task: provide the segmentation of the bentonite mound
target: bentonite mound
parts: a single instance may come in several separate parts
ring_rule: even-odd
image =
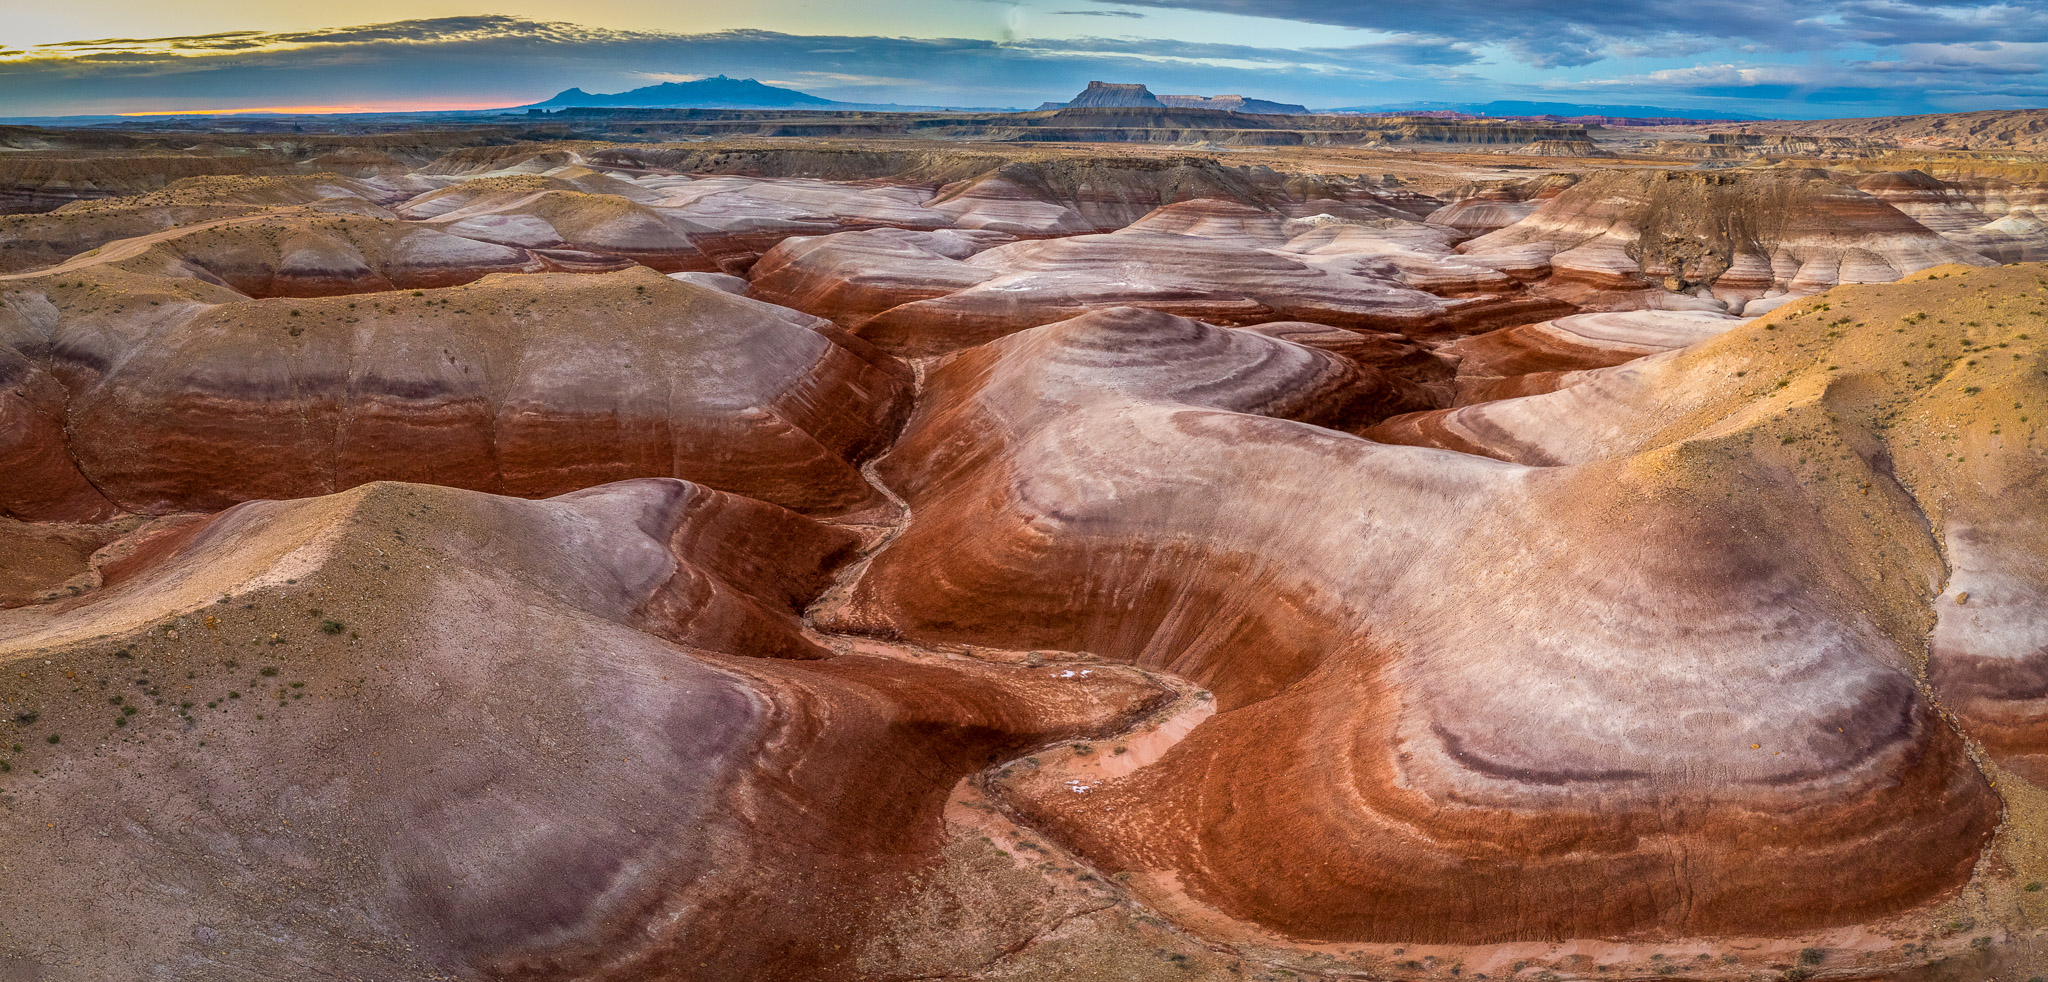
[[[1678,172],[1599,172],[1550,199],[1522,221],[1464,244],[1463,251],[1473,259],[1550,277],[1550,291],[1568,299],[1620,308],[1669,305],[1671,294],[1687,295],[1739,313],[1759,313],[1787,299],[1817,292],[1840,283],[1887,282],[1919,270],[1947,263],[1992,264],[1989,260],[1947,240],[1879,198],[1815,171]]]
[[[1276,211],[1207,199],[1166,207],[1115,233],[1014,241],[989,233],[876,231],[787,240],[756,263],[750,295],[829,317],[885,350],[910,357],[943,354],[1094,309],[1134,305],[1228,325],[1303,320],[1356,329],[1421,335],[1467,332],[1571,310],[1557,301],[1527,295],[1496,270],[1459,262],[1450,250],[1457,233],[1411,220],[1384,204],[1312,201]]]
[[[1216,693],[1218,714],[1153,765],[1076,793],[1054,781],[1023,781],[1016,802],[1106,868],[1130,872],[1156,904],[1216,913],[1294,938],[1475,944],[1532,936],[1749,934],[1820,929],[1899,912],[1943,894],[1968,877],[1999,814],[1995,797],[1915,685],[1913,636],[1924,629],[1930,599],[1918,579],[1933,556],[1905,488],[1871,500],[1871,525],[1840,529],[1820,480],[1787,482],[1678,444],[1568,467],[1533,468],[1347,438],[1304,423],[1325,421],[1309,360],[1270,342],[1153,314],[1110,312],[1017,334],[948,363],[883,473],[918,518],[863,573],[833,623],[924,640],[1078,648],[1195,678]],[[1772,530],[1735,525],[1722,489],[1771,503]],[[1900,575],[1865,581],[1842,558],[1874,563],[1887,548]],[[1610,884],[1597,901],[1578,892],[1589,879]],[[1683,632],[1648,630],[1676,618]]]
[[[1993,160],[1656,172],[1594,161],[1342,150],[1341,167],[1401,170],[1376,180],[1316,172],[1317,152],[1244,154],[948,147],[931,131],[876,148],[845,140],[653,143],[698,126],[873,126],[873,121],[675,117],[624,143],[562,137],[634,118],[295,142],[228,133],[176,151],[123,134],[0,131],[0,208],[105,198],[0,222],[0,821],[8,846],[0,980],[410,979],[755,982],[1696,979],[1705,982],[2023,982],[2048,969],[2048,585],[2043,361],[2048,269],[2017,265],[2041,245],[2042,192],[2025,165]],[[1024,139],[1177,139],[1193,125],[1294,125],[1194,107],[1036,113]],[[1431,140],[1463,124],[1328,119]],[[1461,134],[1511,145],[1571,128],[1512,125]],[[98,154],[70,185],[54,154]]]
[[[0,216],[0,274],[53,265],[111,242],[142,236],[170,228],[299,208],[322,213],[391,217],[383,206],[404,196],[360,181],[324,174],[303,177],[241,178],[187,178],[146,194],[118,198],[78,201],[46,213]]]
[[[14,862],[45,871],[11,909],[12,944],[64,953],[68,977],[137,977],[168,966],[184,977],[258,977],[295,964],[343,977],[791,978],[844,976],[880,935],[942,861],[938,814],[958,777],[1054,740],[1119,730],[1163,695],[1136,675],[1103,666],[1078,680],[1041,669],[828,654],[797,634],[797,612],[852,550],[856,538],[766,504],[671,480],[618,483],[538,503],[417,485],[373,484],[333,497],[248,504],[157,536],[83,599],[0,615],[9,656],[37,655],[5,685],[10,706],[29,714],[12,766],[36,772],[36,789],[0,811]],[[104,932],[122,944],[80,943]]]
[[[0,457],[16,475],[0,496],[0,509],[21,518],[91,519],[122,511],[212,510],[253,498],[317,495],[375,480],[408,480],[525,496],[545,496],[633,476],[678,476],[813,512],[841,512],[882,503],[856,466],[887,440],[902,412],[907,373],[871,347],[805,315],[642,271],[615,274],[497,277],[456,289],[309,300],[240,300],[222,290],[181,292],[180,281],[114,274],[67,282],[35,281],[0,295],[0,345],[17,385],[4,407],[22,426],[0,435]]]

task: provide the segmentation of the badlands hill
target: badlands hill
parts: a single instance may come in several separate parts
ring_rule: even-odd
[[[285,978],[745,982],[1381,980],[2023,982],[2048,967],[2048,523],[2047,178],[2012,162],[1611,158],[1353,146],[1220,151],[1119,144],[553,139],[464,131],[177,152],[147,141],[15,150],[1,159],[0,332],[0,828],[10,884],[0,979],[237,981]],[[1217,110],[1106,106],[1021,115],[1133,127]],[[263,163],[184,175],[152,156]]]
[[[1745,122],[1740,129],[1749,132],[1847,138],[1881,141],[1918,149],[1947,149],[2038,153],[2048,149],[2048,109],[1994,110],[1961,113],[1808,121]]]

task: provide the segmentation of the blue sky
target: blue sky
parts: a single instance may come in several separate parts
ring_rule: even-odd
[[[1318,107],[1510,99],[1706,108],[1798,118],[2048,106],[2048,0],[1817,0],[1800,4],[1746,0],[1437,0],[1428,3],[1291,0],[896,0],[892,2],[625,0],[600,5],[559,0],[514,0],[484,8],[439,0],[363,0],[346,5],[246,0],[74,0],[11,11],[0,29],[0,116],[282,107],[353,109],[464,108],[532,103],[570,85],[601,92],[714,74],[753,77],[846,101],[1025,107],[1068,97],[1091,79],[1145,82],[1162,93],[1237,93]]]

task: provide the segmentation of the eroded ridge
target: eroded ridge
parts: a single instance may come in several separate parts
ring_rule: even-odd
[[[60,607],[3,612],[11,705],[32,706],[37,740],[38,788],[0,813],[19,862],[47,871],[15,910],[15,939],[76,954],[86,974],[115,978],[174,961],[208,975],[257,959],[373,976],[435,972],[502,977],[791,977],[842,972],[940,856],[939,812],[959,777],[1052,740],[1122,730],[1163,696],[1139,676],[1106,665],[1075,681],[975,662],[828,654],[799,633],[798,612],[856,545],[855,537],[776,507],[679,481],[642,479],[535,502],[429,486],[377,483],[335,496],[245,504],[162,536],[99,591]],[[74,945],[84,919],[126,926],[125,945]],[[123,777],[137,772],[169,782],[150,795]]]
[[[1022,808],[1102,865],[1175,884],[1196,902],[1291,937],[1481,943],[1523,938],[1764,933],[1839,925],[1901,911],[1947,893],[1967,879],[1998,818],[1997,800],[1914,683],[1927,598],[1901,578],[1874,585],[1842,566],[1845,554],[1873,562],[1909,527],[1911,501],[1897,495],[1869,531],[1830,528],[1827,496],[1685,443],[1567,467],[1534,468],[1426,449],[1380,445],[1317,427],[1321,405],[1273,398],[1312,390],[1309,353],[1280,341],[1156,314],[1114,310],[1020,333],[957,358],[932,374],[926,399],[882,469],[917,518],[866,570],[831,624],[922,639],[1071,648],[1172,671],[1214,689],[1221,712],[1156,764],[1088,790],[1022,787]],[[1908,556],[1934,562],[1931,542]]]
[[[694,139],[792,124],[793,115],[590,114],[503,130],[309,139],[302,154],[238,137],[183,153],[109,133],[51,150],[46,130],[0,129],[0,232],[0,818],[19,889],[0,937],[0,977],[917,980],[1536,979],[2022,979],[2046,961],[2048,679],[2040,348],[2048,271],[2019,265],[2043,248],[2039,171],[1988,159],[1884,157],[1847,138],[1744,134],[1662,140],[1590,129],[1348,119],[1346,133],[1497,139],[1514,150],[1280,146],[1296,129],[1246,129],[1235,149],[947,146],[937,132],[1003,122],[932,115],[895,145]],[[1201,136],[1175,108],[1076,107],[1031,114],[1016,139]],[[910,126],[885,114],[813,127]],[[1815,167],[1754,164],[1811,150]]]
[[[114,274],[65,280],[57,273],[0,294],[0,354],[15,385],[0,412],[19,423],[0,432],[0,458],[16,475],[0,493],[0,509],[22,518],[93,520],[121,511],[211,510],[249,499],[320,494],[375,480],[411,480],[536,498],[634,476],[679,476],[812,512],[843,512],[880,505],[857,464],[888,440],[907,405],[908,372],[893,360],[816,318],[639,270],[606,275],[500,276],[459,288],[349,298],[248,300],[199,282]]]

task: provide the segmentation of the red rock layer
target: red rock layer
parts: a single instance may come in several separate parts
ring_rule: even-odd
[[[1782,298],[1808,295],[1840,283],[1886,282],[1927,267],[1948,263],[1984,264],[1989,262],[1947,241],[1879,199],[1814,171],[1671,172],[1598,172],[1549,200],[1523,221],[1463,244],[1462,251],[1475,262],[1494,262],[1553,276],[1545,291],[1577,303],[1623,309],[1672,305],[1671,293],[1687,294],[1706,308],[1756,314]]]
[[[1413,222],[1382,217],[1348,218],[1322,211],[1302,218],[1219,201],[1197,201],[1165,208],[1120,233],[996,244],[954,233],[869,232],[789,241],[768,253],[757,266],[751,295],[831,318],[887,351],[913,357],[950,353],[1014,332],[1104,307],[1135,306],[1226,324],[1308,321],[1349,328],[1414,335],[1467,333],[1568,312],[1567,304],[1519,294],[1498,272],[1454,262],[1442,232]],[[1359,211],[1335,202],[1312,201],[1298,210]],[[1462,299],[1449,299],[1413,288],[1411,278]]]
[[[606,276],[541,275],[495,278],[459,289],[320,300],[264,300],[198,305],[182,297],[154,303],[129,280],[18,292],[9,298],[18,310],[53,292],[62,315],[46,326],[24,322],[9,344],[66,391],[60,402],[48,390],[35,418],[62,422],[17,442],[14,455],[44,476],[14,492],[6,507],[24,517],[84,513],[100,508],[61,465],[67,456],[104,499],[130,510],[215,509],[248,499],[326,493],[374,480],[404,479],[532,497],[638,476],[682,476],[811,512],[842,512],[879,503],[857,463],[888,440],[903,409],[908,375],[893,361],[814,318],[640,270]],[[160,322],[138,334],[132,304]]]
[[[36,793],[0,817],[19,861],[46,872],[9,914],[17,942],[46,949],[89,924],[125,941],[80,948],[65,969],[103,978],[131,977],[172,961],[206,978],[268,978],[279,964],[312,964],[342,976],[629,979],[843,977],[857,973],[860,942],[913,915],[904,898],[939,864],[939,813],[956,780],[996,760],[1127,725],[1161,696],[1139,677],[1107,667],[1079,680],[983,665],[846,656],[798,662],[750,656],[804,654],[795,621],[854,538],[763,503],[670,480],[643,480],[534,503],[424,486],[377,484],[332,497],[241,505],[191,530],[116,585],[59,606],[0,612],[1,694],[63,740],[36,747]],[[103,834],[33,834],[90,825]]]
[[[1870,540],[1833,541],[1800,489],[1725,463],[1680,472],[1633,460],[1544,469],[1359,440],[1321,428],[1310,360],[1282,342],[1151,314],[1109,311],[1014,335],[957,357],[930,374],[925,402],[881,470],[917,517],[865,570],[828,624],[913,638],[1082,650],[1177,672],[1213,688],[1219,712],[1156,763],[1085,788],[1013,785],[1014,803],[1105,867],[1259,925],[1300,939],[1483,943],[1515,939],[1777,933],[1860,921],[1920,904],[1965,882],[1998,817],[1998,802],[1914,686],[1908,613],[1875,624],[1867,613],[1887,598],[1842,565],[1841,548],[1875,549]],[[1767,533],[1739,519],[1760,512],[1782,527]]]

